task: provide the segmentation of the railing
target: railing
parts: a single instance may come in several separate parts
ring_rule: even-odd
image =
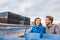
[[[31,27],[32,26],[28,25],[24,25],[14,24],[0,24],[0,35],[11,34],[17,33],[21,33],[22,31],[22,33],[27,32],[25,31]]]

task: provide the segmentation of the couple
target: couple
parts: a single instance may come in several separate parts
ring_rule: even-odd
[[[40,18],[36,18],[34,21],[35,25],[33,25],[31,31],[30,29],[30,33],[40,33],[41,36],[41,38],[43,33],[50,34],[59,34],[59,30],[60,30],[58,26],[55,24],[53,24],[53,17],[51,16],[46,16],[45,20],[46,26],[45,28],[41,23],[41,19]]]

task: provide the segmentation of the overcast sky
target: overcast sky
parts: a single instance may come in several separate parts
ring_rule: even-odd
[[[56,21],[60,22],[60,0],[0,0],[0,12],[10,11],[16,13],[20,15],[26,16],[31,18],[31,21],[33,21],[35,17],[39,17],[44,21],[46,15],[50,15],[54,17],[55,21]]]

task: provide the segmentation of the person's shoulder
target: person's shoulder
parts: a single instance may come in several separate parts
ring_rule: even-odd
[[[36,26],[34,25],[31,27],[34,28]]]
[[[56,24],[54,24],[52,25],[57,27],[59,25]]]
[[[56,24],[54,24],[52,25],[56,28],[58,28],[60,27]]]
[[[46,26],[42,25],[43,28]]]
[[[45,28],[45,26],[43,25],[41,25],[41,28]]]

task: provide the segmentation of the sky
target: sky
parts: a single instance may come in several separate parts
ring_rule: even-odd
[[[32,21],[37,17],[40,17],[44,23],[45,17],[46,15],[50,15],[54,17],[54,22],[60,22],[60,17],[59,19],[60,15],[60,0],[0,0],[0,12],[1,12],[9,11],[20,15],[26,16],[31,18],[31,22]]]

